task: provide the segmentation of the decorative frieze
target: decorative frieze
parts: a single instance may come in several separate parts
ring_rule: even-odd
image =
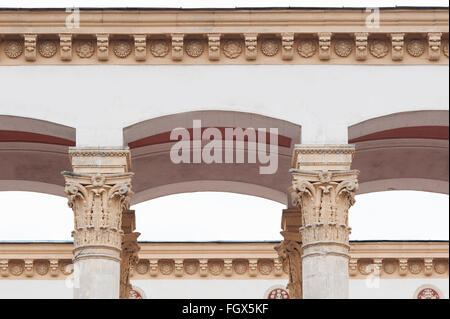
[[[323,63],[338,64],[388,64],[401,62],[405,64],[420,64],[433,63],[448,64],[448,60],[440,59],[441,55],[448,56],[448,45],[447,36],[441,32],[427,32],[427,39],[419,37],[415,34],[395,33],[379,33],[359,32],[344,34],[340,33],[335,36],[330,32],[308,33],[296,34],[292,32],[277,33],[205,34],[173,33],[160,35],[136,34],[127,34],[110,38],[109,34],[61,34],[49,35],[44,38],[35,34],[25,34],[22,41],[19,34],[0,43],[0,64],[10,65],[25,65],[29,62],[51,64],[83,64],[96,55],[97,60],[109,64],[131,64],[135,63],[156,65],[173,63],[194,64],[204,64],[213,61],[228,64],[245,64],[254,61],[258,64],[280,64],[288,62],[295,64]],[[151,54],[155,58],[147,59],[147,43]],[[206,44],[208,49],[208,60],[203,54]],[[76,52],[79,59],[72,59],[72,49]],[[183,59],[184,52],[190,57],[196,59]],[[19,58],[25,50],[25,61]],[[110,41],[113,54],[109,54]],[[423,57],[428,50],[428,60]],[[245,55],[245,59],[239,59],[240,55]],[[96,44],[91,40],[96,37]],[[390,59],[389,54],[390,48],[392,53]],[[54,41],[55,36],[60,40]],[[408,54],[404,54],[405,49]]]
[[[289,282],[287,287],[292,297],[301,295],[301,286],[293,284],[301,281],[302,274],[301,269],[283,267],[285,263],[282,258],[277,258],[275,251],[272,258],[254,258],[242,259],[242,257],[217,259],[193,258],[184,259],[176,257],[169,259],[149,259],[140,257],[139,262],[132,267],[129,275],[136,279],[190,279],[194,278],[201,279],[227,278],[238,279],[266,279],[287,278]],[[362,279],[375,275],[385,278],[448,278],[448,258],[395,258],[391,257],[383,258],[371,258],[351,256],[349,263],[349,274],[351,279]],[[64,279],[73,274],[72,260],[50,259],[39,258],[41,259],[0,259],[0,280],[5,279]],[[277,248],[280,254],[287,259],[300,259],[301,249],[297,243],[291,241],[281,242]],[[290,264],[297,265],[297,261]]]

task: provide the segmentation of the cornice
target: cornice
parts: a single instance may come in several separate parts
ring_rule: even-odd
[[[117,64],[121,65],[138,64],[158,65],[177,64],[365,64],[374,65],[397,64],[448,64],[448,36],[449,26],[448,9],[388,9],[380,11],[379,22],[376,27],[366,22],[371,13],[364,10],[312,10],[304,9],[288,10],[275,9],[271,10],[149,10],[81,10],[79,16],[79,26],[65,23],[72,13],[55,10],[25,11],[18,10],[0,11],[0,37],[4,40],[0,45],[0,65],[48,65],[61,64],[68,65]]]
[[[275,243],[140,243],[141,249],[139,253],[140,261],[132,271],[132,279],[272,279],[287,279],[287,266],[282,263],[274,249]],[[350,279],[362,279],[376,275],[382,279],[393,278],[448,278],[449,246],[447,242],[351,242],[349,269]],[[73,270],[71,263],[73,244],[50,243],[18,244],[5,243],[0,245],[0,279],[10,280],[19,279],[64,279],[71,275]]]

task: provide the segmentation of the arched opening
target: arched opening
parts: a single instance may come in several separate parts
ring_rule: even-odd
[[[70,164],[68,156],[68,147],[75,146],[75,129],[73,128],[50,122],[28,118],[0,115],[0,191],[29,191],[64,196],[63,190],[64,180],[60,173],[64,170],[70,170]]]
[[[391,114],[359,123],[349,127],[349,143],[355,144],[356,152],[352,167],[360,171],[359,181],[360,185],[360,194],[372,192],[392,190],[412,190],[433,192],[449,194],[449,116],[448,111],[416,111]]]
[[[135,173],[133,184],[135,195],[132,203],[138,203],[157,197],[184,192],[207,191],[218,191],[259,196],[282,203],[287,205],[287,190],[290,186],[291,180],[289,172],[293,147],[301,141],[301,126],[289,122],[255,114],[229,111],[196,111],[157,118],[135,124],[124,129],[124,142],[132,149],[132,169]],[[208,128],[216,128],[221,132],[228,128],[256,129],[263,128],[267,129],[274,128],[278,129],[277,144],[277,171],[273,174],[260,174],[261,163],[210,163],[184,163],[176,164],[171,161],[170,151],[175,142],[170,140],[170,131],[176,128],[185,128],[189,131],[193,130],[193,120],[200,120],[203,129]],[[224,142],[222,146],[223,153],[227,150]],[[266,143],[273,142],[271,138],[267,138]],[[202,146],[206,143],[203,139]]]

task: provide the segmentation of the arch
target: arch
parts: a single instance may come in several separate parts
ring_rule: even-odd
[[[0,168],[0,191],[29,191],[64,196],[63,190],[64,180],[60,173],[64,170],[70,170],[70,164],[68,156],[68,147],[75,146],[76,133],[74,128],[46,121],[21,117],[0,115]]]
[[[360,193],[364,193],[391,190],[411,190],[426,191],[449,194],[449,111],[432,111],[418,111],[397,113],[368,120],[349,127],[349,143],[355,144],[356,152],[352,167],[360,171]]]
[[[290,186],[291,180],[289,169],[294,145],[301,142],[301,126],[285,121],[256,114],[230,111],[194,111],[155,118],[129,126],[124,129],[124,143],[131,148],[132,156],[132,169],[135,174],[133,185],[135,195],[133,200],[135,204],[143,201],[162,196],[183,192],[210,191],[219,191],[258,196],[287,204],[287,191]],[[218,128],[222,131],[227,128],[278,128],[278,169],[275,174],[267,175],[259,174],[260,163],[251,164],[247,163],[241,164],[175,164],[170,161],[170,149],[176,143],[170,140],[170,133],[172,129],[180,127],[192,129],[194,120],[202,120],[202,128],[213,127]]]

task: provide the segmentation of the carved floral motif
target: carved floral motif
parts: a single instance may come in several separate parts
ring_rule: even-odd
[[[172,261],[168,260],[163,260],[159,262],[159,266],[160,272],[164,275],[170,275],[174,270],[174,264]]]
[[[370,52],[373,56],[377,58],[381,58],[385,57],[388,53],[389,52],[389,48],[387,40],[383,39],[375,39],[371,42],[370,47]]]
[[[18,262],[14,261],[9,263],[9,270],[12,275],[16,276],[20,276],[24,271],[24,262]]]
[[[6,46],[4,50],[5,53],[9,58],[13,59],[17,58],[22,55],[23,51],[23,46],[22,42],[18,41],[9,41]]]
[[[248,262],[244,260],[238,260],[233,263],[234,265],[234,270],[238,275],[242,275],[246,273],[248,268]]]
[[[204,50],[204,45],[202,41],[194,39],[195,40],[190,40],[186,41],[186,47],[185,49],[188,56],[193,57],[197,57],[201,56]]]
[[[299,41],[298,48],[298,52],[302,57],[307,58],[312,57],[316,52],[316,44],[314,40],[310,39],[305,39],[307,40],[303,40]]]
[[[234,59],[240,56],[242,52],[242,46],[241,41],[240,41],[236,39],[229,39],[231,40],[226,40],[224,44],[223,49],[225,56],[231,59]]]
[[[434,267],[435,271],[439,274],[443,274],[447,272],[448,268],[448,262],[444,261],[436,261]]]
[[[274,267],[273,262],[274,261],[268,260],[260,260],[258,264],[258,269],[260,273],[264,275],[268,275],[272,272]]]
[[[150,51],[154,57],[164,57],[168,54],[169,50],[169,44],[167,40],[162,39],[158,39],[156,40],[152,40],[150,44]]]
[[[223,261],[219,260],[211,260],[213,261],[209,261],[208,265],[209,271],[212,275],[217,276],[221,274],[223,270],[224,266],[224,265]]]
[[[189,275],[193,275],[197,272],[199,268],[199,264],[198,261],[194,260],[189,260],[184,262],[184,268],[185,272]]]
[[[78,45],[76,50],[77,54],[80,58],[89,58],[93,56],[95,50],[94,46],[93,41],[85,40],[81,41],[80,41]]]
[[[351,54],[353,47],[352,42],[349,40],[337,40],[334,47],[335,51],[336,54],[341,57],[347,57]]]
[[[39,52],[42,57],[49,58],[53,57],[56,54],[57,50],[57,45],[55,41],[51,40],[44,40],[40,42],[39,41],[38,50]]]
[[[130,43],[127,41],[122,40],[120,41],[116,41],[114,44],[113,51],[116,56],[120,58],[124,58],[128,57],[131,53],[132,49]]]
[[[422,272],[423,268],[423,263],[417,260],[414,260],[409,262],[409,269],[412,274],[418,274]]]
[[[149,270],[149,263],[147,261],[141,260],[137,263],[137,264],[135,268],[137,273],[142,274],[140,275],[146,274]]]
[[[35,263],[35,265],[36,273],[42,276],[46,275],[48,273],[50,266],[48,261],[39,261]]]
[[[383,266],[384,271],[388,274],[392,274],[396,271],[397,267],[396,262],[392,260],[389,260],[384,262],[384,268]]]
[[[278,53],[279,49],[279,41],[276,39],[264,39],[262,42],[261,46],[261,50],[264,55],[269,56],[274,56]]]
[[[419,39],[414,39],[409,41],[407,46],[407,50],[410,55],[414,57],[419,57],[424,54],[425,50],[425,42]]]

